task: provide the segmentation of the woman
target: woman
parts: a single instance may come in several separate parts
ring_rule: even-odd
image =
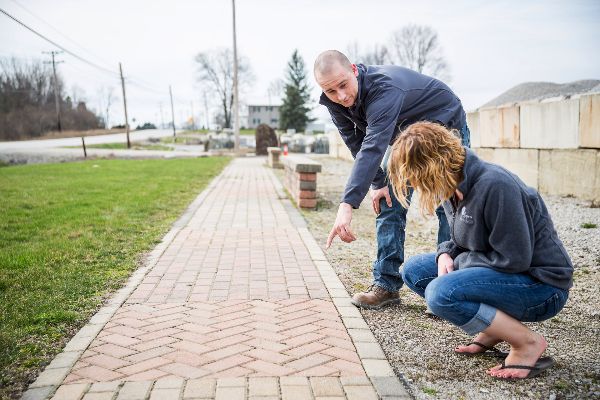
[[[396,196],[407,208],[406,197],[411,187],[419,192],[421,213],[432,214],[437,206],[442,202],[450,225],[451,240],[440,244],[436,253],[424,254],[409,259],[404,265],[403,278],[408,287],[426,299],[428,305],[436,315],[460,327],[469,335],[477,335],[471,344],[457,347],[456,353],[471,355],[479,353],[498,355],[495,345],[504,341],[510,343],[510,350],[504,362],[486,371],[491,376],[502,379],[521,379],[536,376],[554,364],[553,358],[541,357],[547,346],[545,338],[529,329],[520,321],[541,321],[551,318],[564,307],[572,283],[573,265],[556,232],[544,202],[537,192],[523,183],[519,178],[502,167],[482,161],[470,150],[462,147],[459,139],[441,125],[420,121],[410,126],[396,139],[388,165],[389,176]]]

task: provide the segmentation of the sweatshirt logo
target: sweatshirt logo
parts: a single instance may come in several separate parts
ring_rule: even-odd
[[[470,225],[473,224],[473,217],[467,214],[466,206],[461,209],[460,216],[460,220],[465,223]]]

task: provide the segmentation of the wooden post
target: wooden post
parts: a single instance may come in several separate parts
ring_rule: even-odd
[[[129,136],[130,130],[128,122],[127,106],[126,101],[126,94],[124,80],[123,76],[121,63],[119,63],[119,67],[122,86],[123,99],[124,103],[125,123],[126,130],[127,144],[127,149],[131,148],[130,138]]]
[[[82,143],[84,155],[84,158],[88,158],[87,157],[86,147],[83,135],[81,138],[82,139]]]

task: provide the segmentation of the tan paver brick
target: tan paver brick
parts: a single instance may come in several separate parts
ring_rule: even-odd
[[[81,398],[88,388],[89,384],[85,383],[80,384],[74,384],[64,385],[60,386],[52,398],[52,400],[80,400]]]

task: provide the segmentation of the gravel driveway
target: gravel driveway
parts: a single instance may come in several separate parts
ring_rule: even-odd
[[[573,198],[544,196],[559,234],[571,256],[575,266],[575,284],[566,307],[555,317],[542,323],[528,324],[536,331],[545,336],[549,343],[546,353],[554,357],[558,363],[553,369],[534,379],[512,382],[498,381],[486,375],[483,371],[495,364],[493,360],[476,357],[467,358],[454,355],[452,350],[456,345],[468,342],[470,338],[460,330],[441,320],[428,317],[424,314],[425,303],[406,288],[401,289],[402,304],[379,311],[361,311],[396,372],[404,381],[416,399],[503,399],[508,398],[567,399],[600,398],[600,285],[600,208],[590,208],[589,202]],[[350,293],[366,289],[371,283],[371,264],[376,254],[374,216],[368,197],[354,214],[352,228],[358,239],[349,245],[336,239],[326,255]],[[350,162],[323,156],[311,156],[323,164],[323,171],[318,178],[319,205],[317,211],[303,212],[313,234],[323,248],[328,234],[335,219],[339,200],[352,166]],[[409,212],[405,249],[406,257],[435,250],[437,220],[421,217],[414,203]],[[582,228],[588,224],[595,224],[597,228]]]

